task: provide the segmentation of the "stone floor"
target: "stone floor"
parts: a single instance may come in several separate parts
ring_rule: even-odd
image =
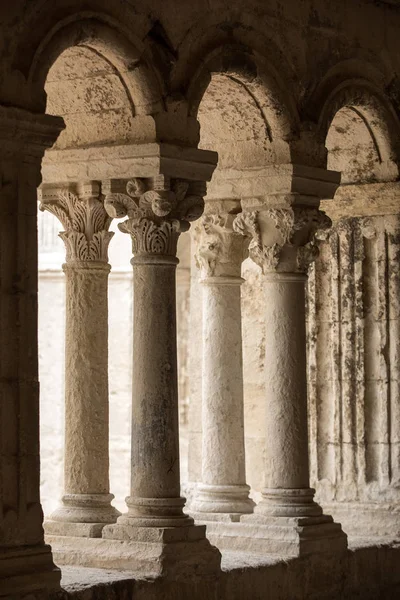
[[[221,577],[216,578],[171,582],[137,577],[134,572],[70,567],[63,567],[62,592],[54,596],[53,600],[225,600],[400,600],[400,542],[358,540],[350,541],[348,553],[340,557],[317,556],[285,560],[278,557],[263,557],[225,552],[223,556]]]

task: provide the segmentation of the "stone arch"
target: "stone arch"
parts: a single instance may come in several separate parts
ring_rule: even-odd
[[[131,34],[127,35],[119,24],[105,15],[83,12],[76,13],[57,23],[49,30],[35,50],[32,61],[25,66],[27,81],[33,91],[32,95],[38,98],[37,104],[44,104],[44,85],[50,68],[61,54],[71,47],[85,47],[105,61],[118,75],[136,115],[146,115],[156,113],[164,109],[162,80],[147,57],[147,51],[143,44]],[[18,63],[18,56],[24,51],[21,47],[14,62]]]
[[[392,105],[379,88],[364,79],[350,79],[342,82],[327,94],[318,111],[318,136],[325,142],[328,152],[328,167],[342,172],[342,183],[389,181],[398,178],[399,144],[400,124]]]
[[[212,72],[221,73],[228,73],[253,96],[264,116],[270,123],[270,135],[289,139],[298,132],[299,120],[296,101],[298,84],[297,75],[287,62],[276,32],[271,28],[264,26],[262,32],[257,29],[257,23],[246,14],[238,14],[235,18],[222,14],[209,14],[189,30],[179,46],[180,59],[176,65],[171,77],[171,88],[184,93],[188,101],[190,113],[196,114],[201,99],[208,85]]]
[[[67,127],[57,140],[56,148],[68,148],[103,144],[152,141],[155,135],[155,125],[152,116],[164,110],[162,85],[156,71],[146,59],[146,49],[140,41],[128,39],[115,22],[110,23],[104,16],[78,12],[52,27],[36,50],[27,74],[28,85],[42,110],[46,101],[46,88],[54,87],[54,96],[47,103],[47,112],[65,117]],[[101,118],[101,113],[108,111],[107,128]],[[86,119],[78,119],[84,113]],[[54,86],[49,79],[53,78]],[[70,81],[76,77],[75,83]]]
[[[192,74],[186,73],[184,86],[189,114],[199,119],[202,132],[200,143],[205,147],[210,147],[204,143],[205,121],[205,113],[214,114],[208,125],[213,126],[210,132],[217,143],[216,149],[220,152],[220,162],[224,163],[224,157],[218,145],[218,139],[228,146],[229,142],[242,141],[243,151],[236,158],[240,166],[250,166],[245,160],[251,158],[251,152],[255,153],[253,164],[261,165],[273,162],[290,162],[289,142],[296,136],[298,127],[297,112],[285,87],[264,59],[247,45],[239,43],[226,43],[213,48],[203,59],[190,61],[197,66]],[[250,137],[253,141],[252,148],[248,144]],[[228,103],[223,102],[228,98]]]

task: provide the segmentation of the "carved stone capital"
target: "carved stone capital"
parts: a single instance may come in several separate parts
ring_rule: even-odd
[[[253,211],[245,211],[237,216],[234,223],[234,230],[252,238],[249,247],[249,254],[253,261],[262,268],[264,274],[272,271],[281,272],[306,273],[309,266],[318,255],[317,239],[317,232],[331,227],[331,222],[324,212],[312,207],[293,207],[289,208],[271,208]]]
[[[117,218],[128,217],[128,219],[119,224],[119,228],[122,232],[130,234],[132,239],[132,251],[134,256],[145,255],[158,255],[175,256],[179,235],[190,228],[190,222],[196,220],[202,215],[204,208],[205,182],[193,182],[177,179],[172,180],[164,176],[160,176],[149,180],[136,178],[129,181],[126,186],[126,193],[108,193],[105,198],[105,208],[110,217]]]
[[[227,213],[225,214],[204,214],[198,225],[199,235],[198,249],[195,256],[197,265],[201,272],[202,278],[223,276],[240,277],[241,269],[241,264],[246,257],[249,238],[245,237],[234,230],[233,225],[236,215]]]
[[[52,195],[42,195],[40,210],[49,212],[56,216],[62,224],[63,228],[59,235],[66,245],[66,263],[76,262],[74,261],[85,262],[95,261],[107,263],[108,259],[108,246],[114,233],[108,231],[112,219],[106,213],[103,202],[99,198],[98,188],[89,184],[80,186],[80,195],[76,194],[67,189],[59,191]]]

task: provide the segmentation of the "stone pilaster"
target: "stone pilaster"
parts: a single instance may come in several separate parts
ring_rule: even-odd
[[[333,228],[320,241],[321,252],[312,270],[308,291],[309,303],[309,322],[308,335],[310,352],[309,375],[309,405],[315,433],[315,442],[311,448],[312,481],[316,486],[318,499],[336,519],[340,519],[348,534],[392,539],[398,537],[399,475],[399,387],[398,383],[399,321],[399,272],[397,266],[400,253],[400,219],[394,212],[395,198],[399,196],[398,182],[387,184],[370,184],[347,186],[341,190],[335,208]],[[358,216],[361,206],[368,215]],[[378,208],[384,214],[375,214]]]
[[[113,234],[108,231],[111,219],[107,214],[99,197],[100,191],[98,182],[89,182],[76,185],[76,192],[45,187],[42,191],[41,210],[47,210],[59,219],[64,229],[60,234],[66,246],[66,261],[63,267],[66,279],[65,404],[65,435],[64,494],[61,505],[45,524],[46,533],[51,536],[100,537],[104,524],[115,522],[120,513],[110,504],[113,496],[109,491],[109,419],[108,386],[108,276],[110,269],[108,262],[108,246]]]
[[[0,580],[1,595],[8,598],[28,597],[34,600],[44,599],[49,592],[59,589],[60,572],[54,565],[50,547],[44,544],[42,524],[43,516],[40,501],[38,345],[37,336],[37,187],[40,183],[40,166],[45,149],[53,144],[64,125],[62,120],[54,117],[35,115],[19,109],[0,107],[0,319],[1,338],[0,359]]]
[[[127,183],[127,193],[112,193],[106,196],[105,205],[109,215],[116,218],[129,217],[119,225],[120,230],[130,235],[132,240],[134,283],[134,325],[131,484],[131,494],[126,500],[128,511],[118,519],[117,524],[108,526],[102,531],[105,540],[125,540],[131,543],[131,567],[144,562],[143,549],[152,554],[161,573],[172,573],[177,563],[183,571],[191,570],[196,562],[200,572],[212,572],[219,568],[219,553],[205,540],[205,526],[194,526],[193,519],[183,512],[185,499],[180,496],[179,444],[177,374],[175,271],[177,263],[176,250],[179,235],[190,228],[190,223],[203,213],[205,188],[202,182],[180,180],[159,176],[150,180],[134,179]]]
[[[200,240],[196,258],[200,270],[203,290],[202,427],[202,478],[196,489],[196,494],[190,510],[198,521],[238,521],[241,514],[253,512],[254,503],[249,497],[249,487],[246,483],[245,466],[241,314],[240,287],[243,281],[241,277],[241,264],[246,255],[248,240],[232,229],[238,207],[236,202],[232,202],[232,212],[227,212],[229,201],[218,207],[212,206],[212,211],[203,216],[200,223]]]

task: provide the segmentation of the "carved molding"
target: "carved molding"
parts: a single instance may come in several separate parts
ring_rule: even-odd
[[[196,263],[201,272],[202,278],[220,276],[233,276],[240,277],[241,265],[247,254],[247,249],[249,241],[249,237],[241,235],[233,229],[233,225],[236,215],[235,214],[207,214],[202,217],[199,223],[198,228],[200,233],[199,238],[196,255],[195,254]]]
[[[249,254],[253,261],[262,268],[264,273],[275,271],[306,273],[310,264],[318,257],[317,235],[321,230],[325,230],[331,226],[331,221],[324,212],[312,207],[295,207],[293,208],[273,208],[260,211],[252,211],[244,212],[236,217],[233,227],[239,233],[251,236],[251,241],[249,245]]]
[[[58,218],[64,229],[58,234],[64,242],[66,249],[66,261],[93,261],[108,262],[108,248],[110,241],[114,234],[108,230],[112,219],[107,214],[101,201],[93,196],[82,198],[67,190],[61,190],[54,199],[43,199],[40,205],[40,210],[50,212]]]
[[[122,232],[130,234],[132,239],[132,251],[134,255],[141,255],[145,254],[175,256],[177,244],[180,233],[189,230],[190,222],[197,219],[202,215],[204,208],[205,183],[201,182],[190,182],[178,179],[174,180],[161,176],[150,181],[138,178],[132,179],[127,183],[126,193],[109,193],[105,199],[105,209],[112,218],[129,218],[118,225]]]

